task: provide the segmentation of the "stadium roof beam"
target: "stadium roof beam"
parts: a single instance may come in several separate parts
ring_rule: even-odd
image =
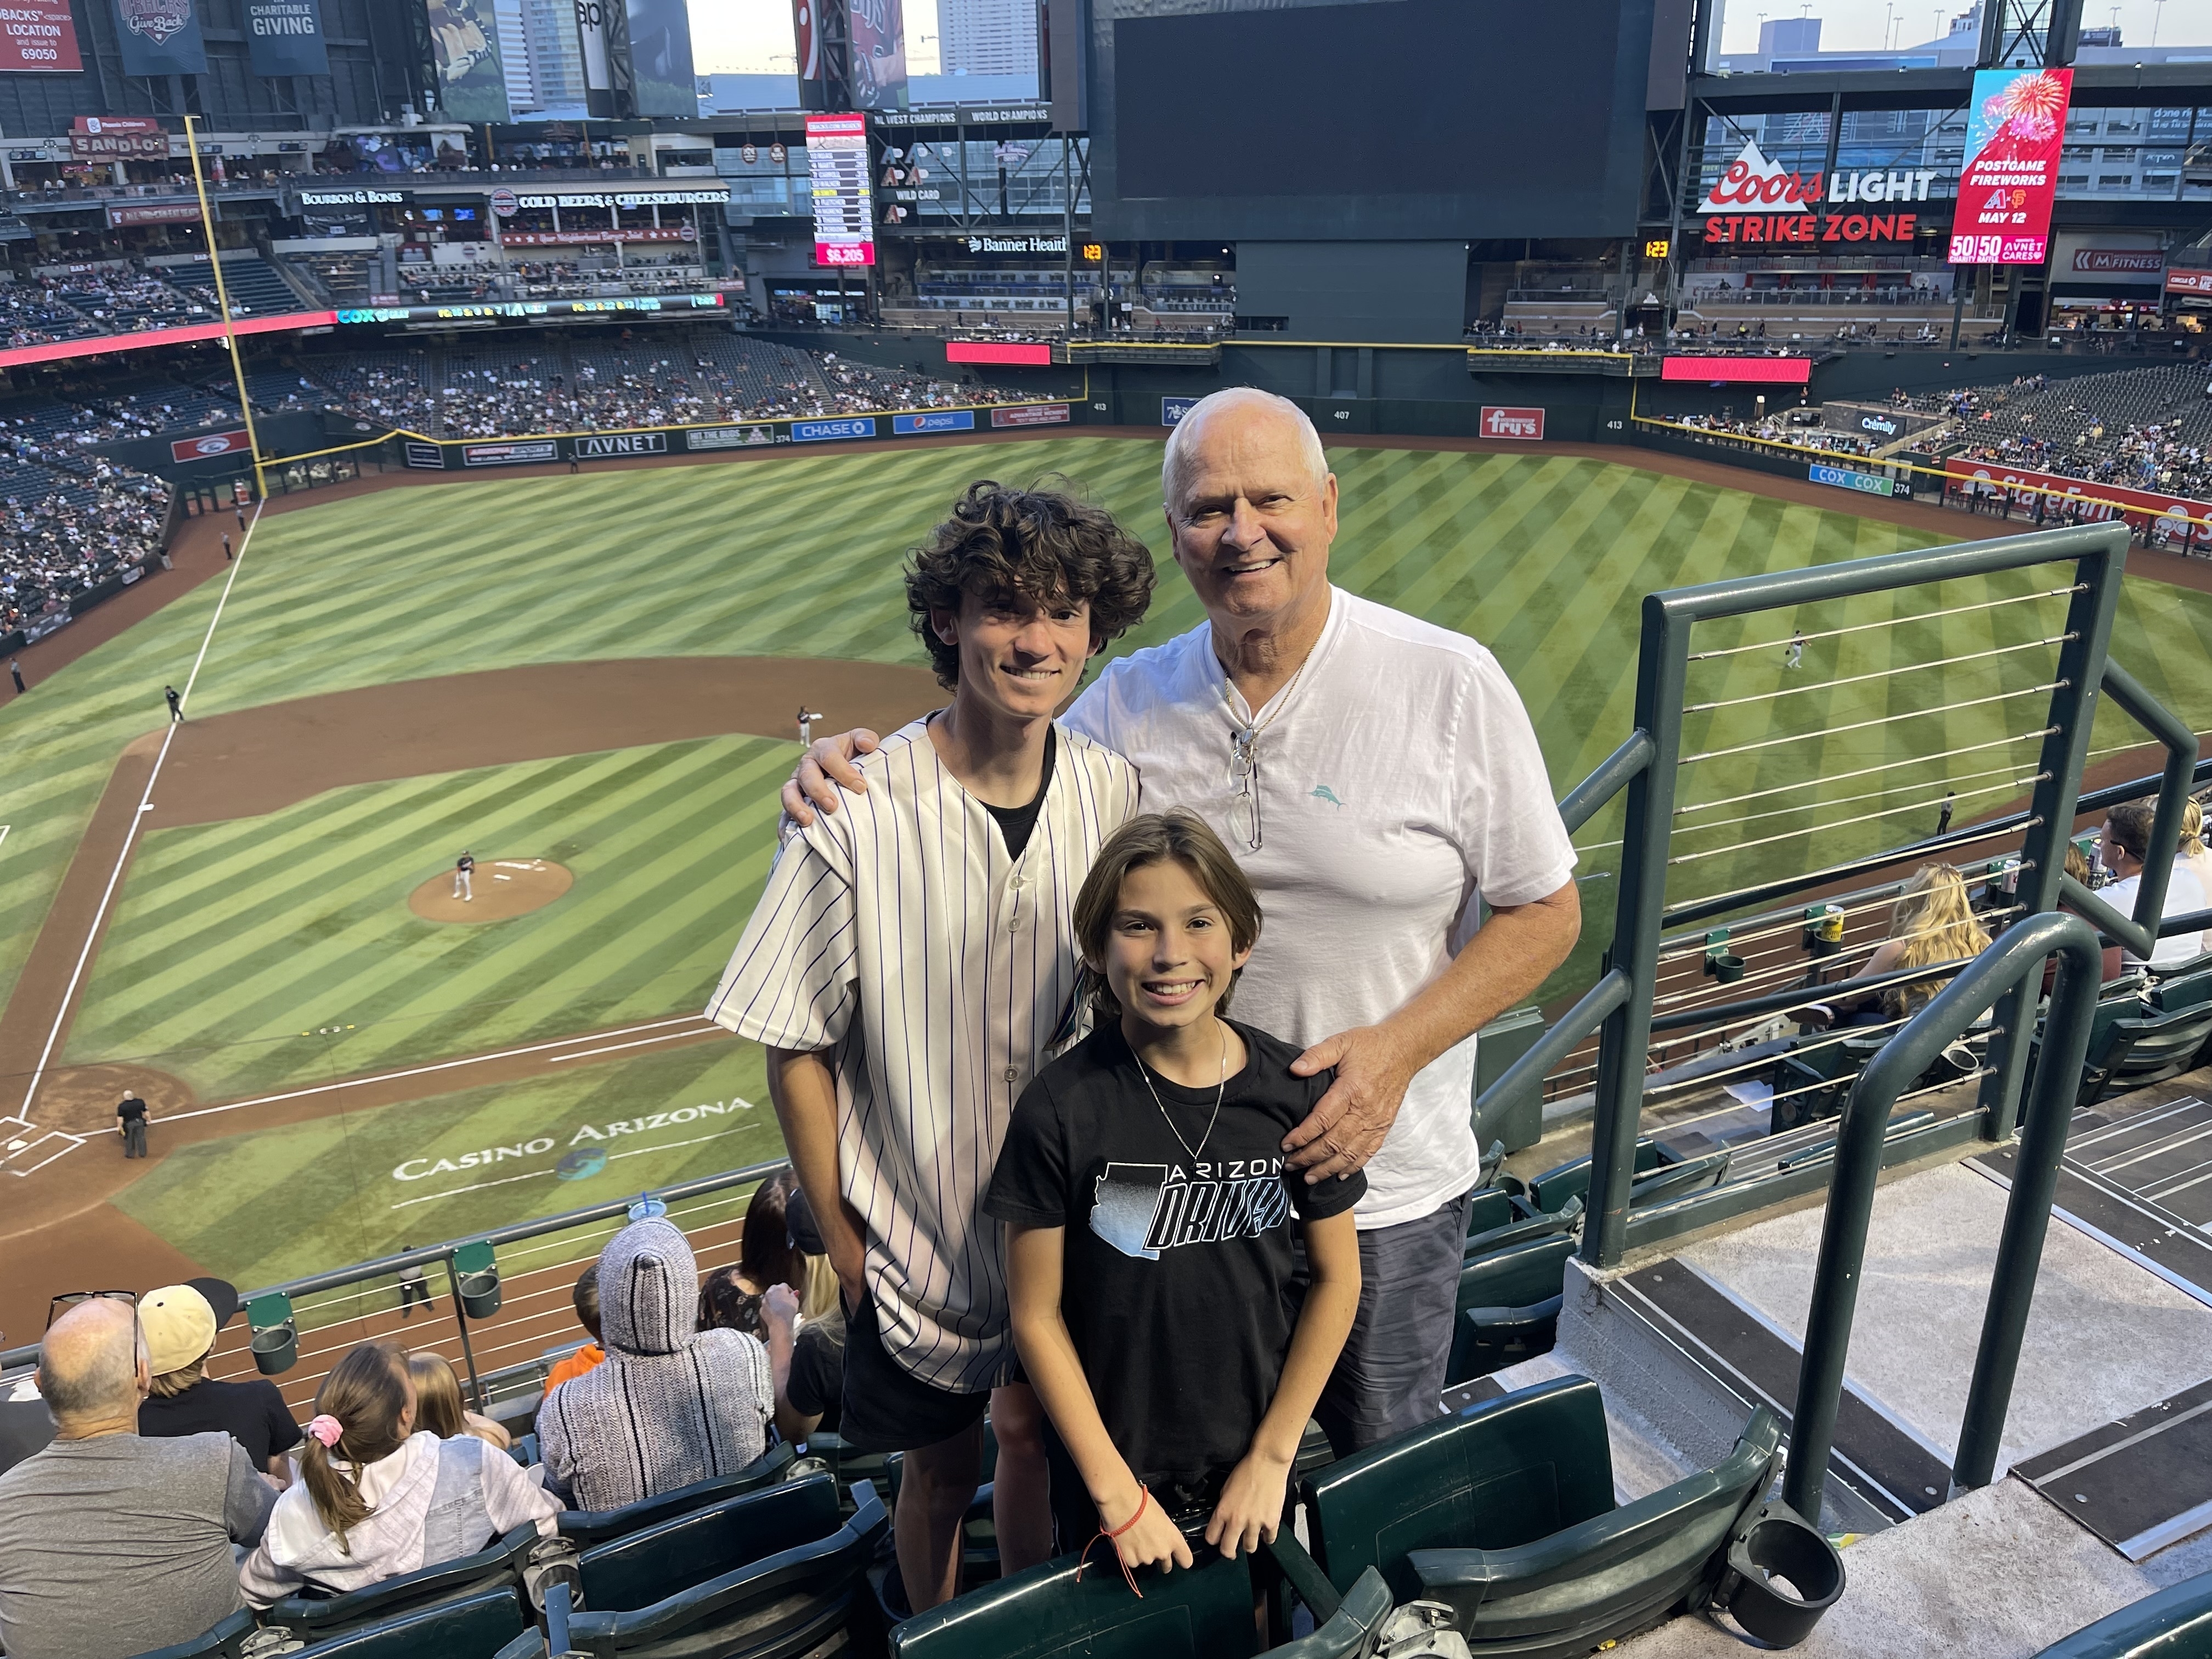
[[[1691,97],[1722,113],[1765,113],[1819,110],[1840,95],[1845,112],[1963,106],[1970,96],[1973,70],[1964,67],[1899,70],[1698,76],[1691,82]],[[2076,66],[2074,75],[2073,107],[2184,107],[2212,104],[2212,64],[2174,62],[2136,65],[2100,64]]]

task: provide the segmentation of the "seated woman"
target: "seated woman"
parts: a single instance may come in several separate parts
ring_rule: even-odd
[[[839,1422],[845,1338],[845,1319],[837,1281],[805,1192],[793,1188],[788,1197],[786,1214],[791,1259],[791,1283],[770,1288],[763,1305],[767,1341],[775,1382],[775,1424],[781,1436],[795,1443],[819,1431],[836,1432]]]
[[[471,1435],[502,1453],[513,1445],[512,1437],[503,1426],[490,1419],[465,1408],[457,1376],[451,1364],[441,1356],[428,1352],[411,1353],[407,1363],[417,1400],[416,1426],[447,1440]]]
[[[1890,933],[1855,978],[1972,957],[1988,947],[1991,939],[1975,915],[1963,877],[1954,866],[1941,863],[1923,866],[1905,884],[1893,905]],[[1831,1000],[1808,1012],[1856,1024],[1889,1024],[1905,1020],[1925,1006],[1950,982],[1948,977],[1903,982]]]
[[[708,1273],[701,1287],[697,1322],[698,1330],[729,1329],[767,1341],[768,1333],[762,1312],[763,1297],[772,1284],[790,1282],[791,1256],[787,1223],[787,1206],[796,1182],[787,1169],[762,1183],[748,1205],[741,1235],[739,1261]]]
[[[263,1607],[303,1589],[336,1595],[478,1552],[512,1528],[531,1523],[550,1537],[562,1505],[528,1474],[472,1436],[447,1439],[417,1426],[418,1401],[404,1348],[388,1340],[359,1344],[341,1358],[321,1385],[300,1461],[302,1479],[282,1494],[260,1542],[240,1570],[240,1586],[248,1602]]]

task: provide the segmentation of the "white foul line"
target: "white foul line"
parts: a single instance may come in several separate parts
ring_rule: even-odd
[[[150,809],[152,792],[179,723],[173,719],[168,725],[137,811],[132,814],[125,837],[78,957],[37,1065],[31,1076],[18,1114],[28,1122],[31,1105],[71,1008],[75,994],[146,812]],[[255,514],[242,537],[217,605],[179,701],[179,712],[188,698],[210,647],[264,504],[257,502]]]
[[[707,1030],[721,1029],[714,1022],[702,1019],[699,1033],[678,1031],[617,1044],[587,1049],[555,1057],[548,1064],[556,1064],[659,1042],[679,1039],[689,1035],[702,1034]]]
[[[580,1036],[535,1044],[274,1094],[185,1112],[162,1115],[154,1121],[171,1122],[375,1084],[393,1081],[568,1046],[576,1042],[591,1040],[592,1033]],[[700,1018],[696,1014],[625,1028],[601,1035],[621,1036],[629,1032],[688,1023]]]

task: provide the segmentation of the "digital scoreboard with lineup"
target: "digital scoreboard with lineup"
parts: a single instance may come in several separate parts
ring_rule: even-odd
[[[815,220],[815,259],[823,266],[865,266],[875,264],[872,197],[865,117],[858,114],[808,116],[805,125],[812,209]]]

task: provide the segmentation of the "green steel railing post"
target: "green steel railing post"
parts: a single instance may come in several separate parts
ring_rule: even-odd
[[[2062,944],[2058,977],[2044,1034],[2045,1052],[2028,1106],[1992,1276],[1990,1290],[1953,1470],[1952,1493],[1988,1485],[1992,1480],[2034,1292],[2062,1163],[2095,1013],[2102,963],[2098,944],[2085,924]]]
[[[2054,678],[2063,682],[2053,691],[2039,762],[2021,853],[2025,866],[2015,896],[2021,915],[2054,911],[2062,890],[2064,845],[2071,830],[2092,734],[2095,694],[2108,668],[2107,655],[2129,541],[2124,525],[2106,525],[2057,532],[2069,544],[2079,544],[2075,582]],[[2006,995],[1996,1011],[2000,1035],[1992,1040],[1978,1102],[1984,1115],[1984,1138],[1995,1142],[2009,1139],[2016,1122],[2029,1046],[2027,1034],[2035,1001],[2029,987],[2022,985]]]
[[[2064,959],[2049,1028],[2061,1045],[2046,1055],[2038,1088],[2039,1104],[2070,1090],[2084,1059],[2102,958],[2094,932],[2078,917],[2045,911],[2011,927],[1881,1048],[1856,1080],[1841,1115],[1793,1412],[1784,1496],[1794,1509],[1818,1524],[1885,1138],[1895,1102],[1954,1040],[2010,991],[2039,979],[2045,959],[2058,951]],[[1988,1371],[1978,1362],[1978,1432],[1993,1410],[1999,1431],[2039,1256],[2041,1232],[2033,1233],[2034,1252],[2021,1259],[2028,1230],[2008,1213],[1984,1340]],[[2030,1156],[2054,1169],[2064,1140],[2062,1133],[2038,1135],[2033,1146],[2022,1148],[2015,1188]]]
[[[1692,617],[1671,608],[1668,595],[1650,595],[1644,600],[1635,717],[1637,733],[1649,741],[1648,758],[1629,781],[1610,972],[1625,975],[1624,995],[1603,1022],[1595,1085],[1589,1208],[1579,1253],[1587,1265],[1602,1268],[1618,1264],[1624,1252],[1663,915]]]

